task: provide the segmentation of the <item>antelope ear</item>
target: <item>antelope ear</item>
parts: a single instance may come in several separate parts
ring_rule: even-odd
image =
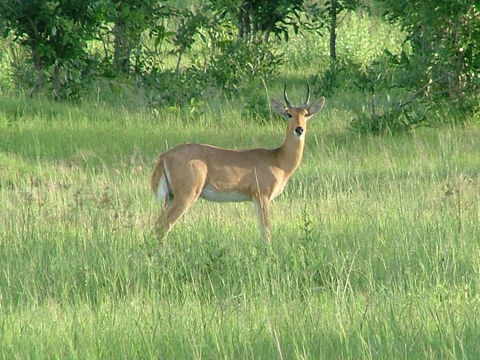
[[[288,119],[292,116],[287,112],[287,111],[285,107],[281,102],[277,100],[272,98],[271,101],[271,106],[274,111],[284,117]]]
[[[322,110],[323,107],[325,102],[325,97],[321,97],[316,101],[312,103],[312,104],[308,106],[307,111],[308,111],[307,118],[310,118],[317,113]]]

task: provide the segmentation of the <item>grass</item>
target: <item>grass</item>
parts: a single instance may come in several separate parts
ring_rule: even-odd
[[[35,100],[3,98],[4,110],[0,118],[0,358],[299,358],[358,359],[479,358],[477,313],[480,305],[479,181],[480,161],[478,154],[480,128],[475,123],[462,127],[427,128],[403,135],[359,136],[344,129],[346,119],[337,117],[340,109],[329,107],[311,123],[303,163],[273,207],[273,245],[262,243],[251,204],[216,204],[199,201],[172,232],[166,245],[158,246],[151,227],[160,208],[149,191],[148,181],[156,155],[168,146],[193,140],[238,148],[256,146],[274,147],[282,142],[284,124],[258,125],[242,118],[227,106],[220,122],[214,113],[205,112],[198,122],[181,122],[177,116],[90,105],[54,105]]]

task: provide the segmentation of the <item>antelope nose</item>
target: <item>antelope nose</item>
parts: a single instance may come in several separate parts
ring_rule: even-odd
[[[297,126],[294,130],[294,131],[297,136],[301,136],[302,135],[304,130],[301,126]]]

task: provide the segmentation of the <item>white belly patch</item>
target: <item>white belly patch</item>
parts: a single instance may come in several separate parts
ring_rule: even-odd
[[[249,196],[234,191],[222,192],[217,190],[213,188],[207,184],[203,189],[200,197],[206,200],[217,202],[239,202],[251,200]]]

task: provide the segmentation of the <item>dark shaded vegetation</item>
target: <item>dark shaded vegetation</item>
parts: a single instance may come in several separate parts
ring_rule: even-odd
[[[291,55],[283,50],[293,36],[307,36],[313,32],[329,38],[329,67],[319,66],[315,74],[305,74],[304,82],[308,80],[317,92],[329,95],[346,89],[364,94],[367,100],[352,119],[351,129],[361,132],[374,132],[406,130],[439,122],[447,108],[465,115],[455,117],[461,121],[478,111],[480,54],[480,6],[470,1],[424,1],[360,0],[276,1],[234,0],[193,2],[189,7],[174,1],[129,1],[121,0],[29,1],[5,0],[0,5],[0,24],[5,42],[0,45],[8,54],[1,61],[8,61],[11,70],[7,76],[16,89],[31,96],[44,95],[57,99],[82,99],[101,83],[115,93],[142,92],[146,104],[155,107],[193,107],[212,96],[243,97],[246,115],[264,120],[270,117],[263,94],[267,82],[278,81],[283,66],[288,66]],[[393,53],[388,49],[367,64],[359,64],[338,54],[337,28],[348,13],[355,11],[378,20],[383,19],[397,26],[404,33],[401,53]],[[379,98],[388,100],[378,106]]]

